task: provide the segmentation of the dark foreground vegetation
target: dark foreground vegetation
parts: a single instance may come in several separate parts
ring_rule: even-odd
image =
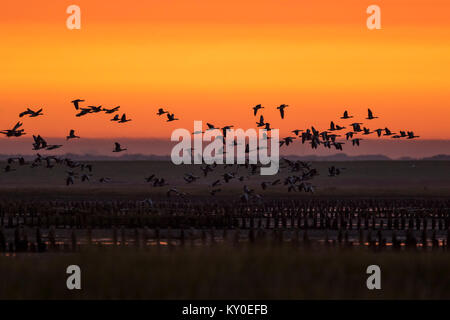
[[[126,248],[122,247],[97,247],[75,253],[59,254],[24,254],[13,256],[0,256],[0,273],[2,277],[0,284],[0,299],[197,299],[334,299],[338,298],[363,299],[450,299],[450,253],[442,251],[381,251],[356,248],[331,248],[323,247],[311,250],[302,246],[254,245],[218,245],[212,246],[202,246],[193,248],[167,247]],[[82,290],[66,290],[66,267],[73,264],[79,265],[82,271]],[[379,265],[382,273],[381,290],[368,290],[366,286],[366,267],[373,264]]]

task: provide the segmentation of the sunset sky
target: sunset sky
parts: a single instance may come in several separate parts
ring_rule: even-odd
[[[368,106],[381,118],[368,124],[371,128],[388,126],[397,132],[401,129],[413,130],[424,139],[450,139],[450,1],[403,0],[371,1],[229,0],[225,1],[181,0],[139,0],[116,1],[84,0],[68,1],[4,1],[0,8],[0,130],[11,128],[18,119],[18,114],[27,107],[44,107],[44,117],[22,119],[28,136],[38,133],[46,137],[64,137],[72,127],[82,137],[102,138],[115,137],[148,137],[169,138],[173,129],[182,127],[192,130],[193,120],[201,120],[221,126],[231,124],[243,128],[255,127],[251,107],[262,103],[265,119],[287,136],[290,130],[314,125],[320,129],[327,129],[331,120],[346,125],[339,117],[346,108],[358,120],[365,118]],[[134,121],[121,125],[109,121],[110,115],[98,114],[77,118],[70,101],[76,98],[86,99],[85,105],[119,106]],[[66,8],[73,3],[81,7],[82,30],[67,30],[66,25]],[[381,30],[368,30],[366,26],[366,7],[374,3],[381,7]],[[158,107],[167,108],[182,120],[170,123],[155,114]],[[275,108],[282,103],[288,104],[285,120],[281,120]]]

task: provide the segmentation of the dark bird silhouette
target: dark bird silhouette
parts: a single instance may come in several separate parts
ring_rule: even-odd
[[[396,134],[392,132],[386,127],[384,130],[386,132],[382,135],[386,136],[390,136]]]
[[[111,121],[119,121],[120,119],[118,114],[117,114],[111,119],[109,120]]]
[[[114,152],[121,152],[127,150],[125,147],[125,149],[121,147],[121,145],[117,142],[115,142],[115,147],[113,151]]]
[[[177,117],[176,119],[174,114],[167,113],[167,118],[169,118],[165,121],[167,122],[176,121],[174,120],[179,120]]]
[[[371,110],[372,109],[368,109],[368,117],[366,119],[370,120],[378,118],[378,117],[373,116],[373,114]]]
[[[408,131],[408,135],[407,139],[411,139],[418,138],[421,136],[417,136],[413,134],[415,133],[412,131]]]
[[[332,121],[330,123],[330,129],[328,130],[333,131],[338,131],[344,129],[346,128],[338,125],[334,125],[336,124]]]
[[[346,135],[346,140],[348,140],[352,138],[353,138],[354,133],[352,130],[351,132],[347,132]]]
[[[294,142],[292,141],[296,138],[294,137],[287,137],[283,138],[280,142],[280,148],[283,144],[287,144],[285,145],[287,146],[292,143]]]
[[[4,172],[9,172],[16,171],[16,169],[13,169],[10,165],[6,165],[4,169]]]
[[[343,116],[342,115],[341,119],[348,119],[353,118],[353,116],[349,116],[348,113],[347,109],[346,111],[345,109]]]
[[[124,123],[132,121],[132,119],[128,119],[126,118],[126,114],[124,113],[118,122],[119,123]]]
[[[373,131],[376,132],[378,137],[381,137],[383,129],[380,128]]]
[[[71,129],[69,134],[70,135],[66,136],[66,140],[77,138],[81,138],[80,137],[75,135],[75,131],[72,129]]]
[[[258,115],[257,114],[258,110],[263,109],[261,108],[265,108],[260,105],[262,104],[260,104],[256,105],[254,108],[253,106],[254,116]]]
[[[217,189],[212,189],[210,192],[211,195],[214,196],[216,196],[214,195],[222,190],[219,188]]]
[[[261,114],[259,122],[256,122],[257,127],[261,127],[265,126],[264,118]]]
[[[115,112],[119,110],[120,108],[120,106],[116,106],[118,107],[115,107],[111,109],[104,108],[103,110],[106,114],[110,114]]]
[[[365,127],[363,127],[363,132],[364,130],[363,135],[368,135],[374,133],[370,131],[371,130]]]
[[[54,150],[59,148],[63,146],[61,145],[48,145],[46,149],[47,150]]]
[[[329,174],[327,174],[331,177],[337,176],[340,175],[341,171],[341,169],[334,166],[330,167],[328,169]]]
[[[164,114],[168,113],[168,111],[164,111],[163,108],[159,108],[157,113],[155,113],[159,116],[163,115]]]
[[[0,131],[0,133],[5,134],[7,138],[8,137],[19,137],[26,134],[25,132],[24,134],[24,129],[18,129],[23,125],[21,122],[17,122],[13,128],[12,129]]]
[[[360,141],[363,139],[360,138],[354,138],[356,139],[352,139],[352,146],[358,145],[356,146],[359,146],[360,145]]]
[[[285,108],[289,106],[285,104],[283,104],[278,107],[277,108],[279,111],[282,119],[284,119],[285,112],[284,111]]]
[[[81,108],[81,111],[77,114],[75,115],[78,117],[80,117],[90,113],[92,113],[92,109],[90,108]]]
[[[91,109],[91,113],[98,113],[102,111],[102,106],[89,106],[87,107]]]
[[[29,117],[36,117],[42,115],[43,115],[42,112],[43,109],[42,108],[36,111],[34,111],[29,108],[27,108],[27,110],[19,114],[19,117],[22,117],[26,115],[29,115]]]
[[[47,148],[47,142],[39,135],[37,136],[33,135],[34,142],[33,145],[33,150],[38,150]]]
[[[84,102],[86,100],[77,99],[70,102],[73,103],[76,110],[80,109],[79,108],[79,104],[80,102]]]
[[[353,131],[356,132],[361,132],[362,130],[360,126],[363,123],[352,123],[351,126],[353,127]]]

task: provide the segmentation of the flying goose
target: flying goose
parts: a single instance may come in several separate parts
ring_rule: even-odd
[[[342,115],[341,119],[348,119],[353,118],[353,116],[349,116],[348,113],[347,109],[346,111],[345,109],[343,116]]]
[[[385,133],[382,135],[386,136],[390,136],[395,134],[396,133],[392,133],[387,127],[383,130],[385,130]]]
[[[278,107],[277,108],[279,111],[282,119],[284,119],[284,109],[289,106],[285,104],[282,104]]]
[[[25,115],[29,115],[29,117],[36,117],[42,115],[43,115],[42,112],[43,109],[42,108],[36,111],[34,111],[29,108],[27,108],[27,110],[19,114],[19,117],[23,117]]]
[[[368,109],[368,117],[366,119],[370,120],[378,118],[379,117],[374,117],[372,112],[371,109]]]
[[[117,142],[115,142],[115,150],[114,148],[113,152],[121,152],[127,150],[125,147],[125,149],[121,147],[121,145]]]
[[[115,107],[111,109],[104,108],[103,110],[106,114],[110,114],[115,112],[119,110],[120,108],[120,106],[116,106],[118,107]]]
[[[407,132],[408,136],[407,139],[411,139],[418,138],[421,136],[415,136],[413,131],[409,131]]]
[[[353,131],[355,132],[359,132],[363,131],[360,126],[363,123],[352,123],[351,126],[353,127]]]
[[[164,114],[168,113],[168,111],[164,111],[163,108],[159,108],[157,113],[155,113],[159,116],[163,115]]]
[[[171,122],[172,121],[179,120],[177,117],[176,119],[174,114],[167,113],[167,118],[169,119],[165,121],[167,122]]]
[[[128,119],[126,118],[126,114],[124,113],[121,118],[118,122],[119,123],[125,123],[131,121],[132,121],[132,119]]]
[[[358,145],[357,146],[361,145],[360,144],[360,141],[364,139],[361,138],[354,138],[356,139],[352,139],[352,146]]]
[[[91,109],[91,113],[98,113],[102,111],[102,106],[89,106],[87,107]]]
[[[256,116],[259,109],[261,109],[265,108],[260,105],[262,104],[260,104],[256,105],[254,108],[253,106],[254,116]]]
[[[81,138],[80,137],[75,135],[75,133],[74,129],[71,129],[69,134],[70,135],[66,136],[66,140],[77,138]]]
[[[0,133],[4,134],[8,137],[19,137],[25,134],[24,131],[24,129],[18,129],[24,124],[18,121],[12,129],[0,131]]]
[[[260,118],[259,122],[256,122],[257,127],[261,127],[265,126],[265,124],[263,115],[261,115]]]
[[[283,138],[280,142],[279,140],[280,146],[280,148],[283,144],[287,144],[285,145],[287,146],[292,143],[294,142],[292,141],[296,138],[294,137],[287,137]]]
[[[80,117],[90,113],[92,113],[92,109],[88,108],[81,108],[81,110],[77,115],[76,113],[76,117]]]
[[[86,100],[77,99],[70,102],[73,103],[76,110],[80,109],[79,108],[79,104],[80,102],[84,102]]]

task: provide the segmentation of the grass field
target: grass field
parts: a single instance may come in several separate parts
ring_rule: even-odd
[[[62,166],[56,166],[51,169],[40,167],[32,169],[27,166],[17,167],[17,171],[0,173],[0,190],[2,196],[30,196],[65,197],[69,196],[94,197],[109,195],[116,197],[133,198],[156,196],[164,196],[170,186],[155,188],[145,182],[144,178],[152,174],[165,178],[171,186],[176,186],[179,190],[192,195],[211,197],[208,192],[210,184],[226,172],[232,171],[231,167],[225,168],[219,167],[206,178],[202,178],[191,184],[187,184],[183,179],[183,175],[189,172],[202,177],[199,165],[184,165],[176,166],[169,162],[151,161],[93,161],[93,176],[90,182],[81,183],[78,179],[72,186],[65,186],[65,180],[67,168]],[[320,175],[314,178],[313,183],[317,187],[316,196],[322,196],[440,196],[445,197],[450,196],[450,162],[446,161],[355,161],[353,162],[317,162],[312,165],[319,170]],[[263,181],[273,181],[277,179],[282,179],[291,174],[288,170],[282,168],[280,173],[275,176],[266,176],[254,175],[240,183],[236,178],[227,184],[222,183],[222,191],[218,197],[237,193],[242,191],[242,185],[246,184],[264,196],[298,197],[301,193],[288,193],[283,185],[274,186],[263,192],[259,184]],[[329,177],[327,168],[332,165],[345,168],[340,176],[334,177]],[[110,177],[113,181],[104,185],[97,181],[102,177]],[[237,174],[247,176],[249,171],[242,167]]]
[[[450,299],[450,254],[446,252],[375,252],[360,249],[308,250],[290,247],[236,247],[216,246],[218,247],[141,249],[125,248],[97,248],[79,253],[36,255],[22,255],[14,257],[0,257],[0,273],[2,277],[0,284],[0,299],[339,299]],[[66,290],[66,267],[73,264],[80,265],[82,290]],[[366,267],[373,264],[379,265],[381,269],[381,290],[368,290],[366,286]]]
[[[390,248],[376,251],[363,246],[349,249],[342,245],[331,246],[296,247],[288,242],[282,245],[241,242],[239,247],[218,243],[195,247],[187,246],[160,247],[152,246],[140,247],[86,246],[75,252],[15,253],[11,252],[0,254],[0,299],[339,299],[450,299],[450,253],[446,247],[396,251]],[[144,161],[94,161],[92,181],[83,183],[77,179],[72,186],[65,186],[66,167],[56,166],[52,169],[13,166],[17,171],[0,173],[0,199],[13,217],[22,203],[41,203],[38,201],[57,200],[71,207],[71,200],[141,200],[150,198],[161,203],[172,203],[172,198],[167,202],[166,193],[170,187],[175,186],[190,197],[207,204],[214,199],[209,193],[211,183],[233,168],[218,167],[212,174],[189,185],[182,178],[188,172],[202,176],[199,166],[175,166],[168,162]],[[316,206],[324,201],[344,198],[356,204],[369,202],[376,196],[382,204],[385,199],[397,199],[440,198],[440,203],[447,203],[450,196],[450,161],[359,161],[355,162],[314,163],[320,174],[311,182],[318,188],[315,194],[293,192],[289,193],[282,184],[262,191],[261,182],[282,179],[292,174],[284,168],[278,176],[254,175],[240,183],[236,178],[219,186],[224,190],[215,197],[227,205],[229,199],[239,200],[244,183],[267,199],[284,200],[301,197],[318,199]],[[66,287],[66,267],[73,264],[80,265],[82,272],[82,290],[69,291]],[[366,286],[366,267],[373,264],[380,265],[382,274],[382,290],[368,290]],[[171,186],[153,187],[143,179],[152,174],[165,178]],[[328,177],[328,168],[331,164],[345,169],[339,177]],[[99,177],[110,177],[113,182],[105,184],[98,183]],[[323,237],[323,231],[310,230],[311,237]],[[5,233],[12,240],[16,228],[9,227]],[[68,241],[71,230],[64,225],[57,232],[66,232]],[[237,175],[248,176],[248,171],[241,167]],[[143,215],[158,216],[162,213],[144,211]],[[439,229],[438,236],[445,237],[447,230]],[[334,230],[328,234],[334,239],[338,231]],[[34,234],[34,226],[26,230],[30,235]],[[85,229],[76,229],[79,234],[87,234]],[[131,228],[126,231],[130,237],[135,229]],[[349,237],[358,235],[356,228]],[[95,229],[93,233],[100,234],[100,229]],[[108,229],[105,234],[111,235],[112,231]],[[357,202],[360,197],[367,202]],[[87,216],[96,215],[95,210]]]

